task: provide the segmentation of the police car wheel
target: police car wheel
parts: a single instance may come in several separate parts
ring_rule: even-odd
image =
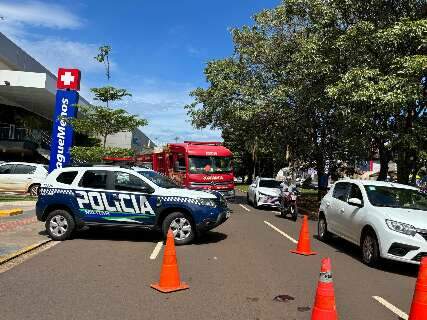
[[[182,245],[190,243],[195,237],[195,230],[193,224],[187,216],[180,212],[175,212],[170,214],[164,219],[163,224],[163,231],[165,238],[169,229],[171,229],[174,235],[175,243],[177,245]]]
[[[46,230],[49,235],[53,240],[60,241],[68,239],[73,231],[75,227],[75,223],[73,217],[67,211],[58,209],[51,212],[48,216],[45,224]]]

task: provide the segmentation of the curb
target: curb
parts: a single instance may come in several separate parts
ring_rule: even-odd
[[[23,209],[17,208],[12,208],[14,209],[10,209],[0,210],[0,217],[5,217],[18,215],[23,213]]]
[[[40,247],[45,244],[54,240],[50,239],[48,239],[32,245],[25,247],[24,248],[13,253],[4,257],[5,258],[0,258],[0,265],[1,265],[9,261],[22,255]]]

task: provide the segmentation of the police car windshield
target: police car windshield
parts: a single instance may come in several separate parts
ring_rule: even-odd
[[[137,171],[137,172],[151,181],[158,186],[164,188],[181,188],[181,186],[177,185],[174,181],[169,178],[154,171]]]

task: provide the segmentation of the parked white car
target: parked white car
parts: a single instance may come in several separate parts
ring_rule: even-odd
[[[40,186],[45,180],[48,174],[48,166],[34,163],[16,162],[0,163],[0,192],[13,192],[28,193],[34,196],[38,195],[38,190]]]
[[[279,207],[280,203],[280,197],[281,191],[280,186],[280,182],[272,178],[267,178],[257,177],[254,183],[249,186],[247,194],[247,202],[253,204],[255,208],[263,206],[275,207]]]
[[[418,264],[423,256],[427,256],[427,195],[423,194],[416,188],[396,183],[362,180],[342,180],[335,183],[331,189],[322,200],[319,212],[318,235],[321,240],[326,240],[332,233],[361,247],[362,255],[362,260],[366,265],[374,266],[383,258],[416,264]]]

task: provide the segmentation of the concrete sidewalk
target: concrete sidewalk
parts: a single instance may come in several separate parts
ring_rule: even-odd
[[[44,223],[37,221],[34,210],[29,210],[20,215],[2,218],[0,218],[0,263],[15,253],[25,249],[26,248],[45,241],[49,240],[49,238],[45,233]]]
[[[32,210],[36,209],[35,208],[36,201],[30,200],[18,200],[16,201],[10,201],[0,202],[0,210],[3,210],[17,208],[23,209],[25,211]]]

